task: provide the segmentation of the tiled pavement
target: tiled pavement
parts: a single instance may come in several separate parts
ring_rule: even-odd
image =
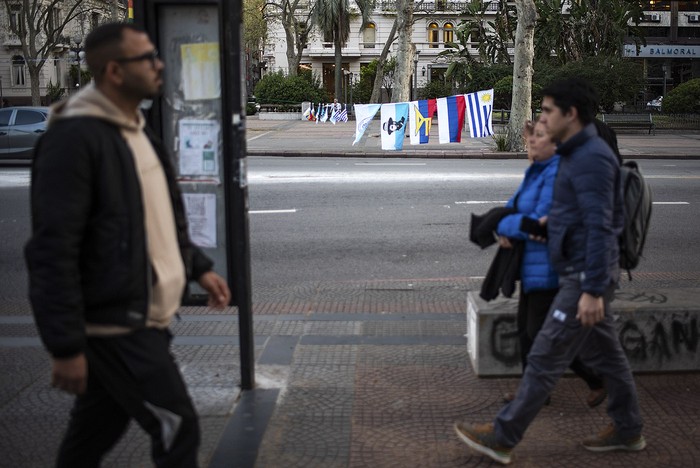
[[[470,368],[466,349],[464,309],[467,289],[478,287],[478,280],[463,278],[433,280],[393,280],[337,283],[316,281],[298,288],[254,291],[254,323],[257,390],[240,394],[236,386],[240,380],[237,318],[230,313],[214,313],[204,308],[182,308],[182,320],[172,327],[177,337],[173,347],[201,416],[203,438],[200,459],[203,467],[464,467],[492,465],[487,459],[472,454],[452,433],[452,421],[461,418],[485,422],[499,409],[501,393],[515,389],[517,379],[478,379]],[[639,467],[700,467],[700,373],[637,376],[648,450],[635,454],[593,454],[579,447],[579,440],[607,424],[604,408],[588,409],[585,405],[586,387],[575,378],[563,378],[553,393],[553,405],[544,408],[515,452],[516,467],[584,466]],[[71,399],[48,387],[48,360],[39,345],[25,301],[8,301],[0,303],[0,467],[50,467],[70,408]],[[148,439],[134,426],[102,465],[106,467],[150,467]],[[698,287],[700,273],[669,275],[636,273],[634,287]]]

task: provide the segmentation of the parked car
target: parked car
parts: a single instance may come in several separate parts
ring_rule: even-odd
[[[647,102],[647,109],[650,110],[655,110],[659,112],[661,111],[662,107],[663,96],[658,96],[657,98]]]
[[[49,111],[49,107],[8,107],[0,109],[0,160],[31,160],[36,142],[46,130]]]

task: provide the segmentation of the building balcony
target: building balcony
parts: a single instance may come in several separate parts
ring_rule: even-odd
[[[414,12],[434,13],[436,12],[461,13],[467,10],[470,2],[466,1],[429,0],[414,6]],[[378,9],[385,12],[396,12],[396,3],[391,1],[382,1],[378,3]],[[486,9],[487,12],[496,12],[498,9],[498,1],[488,2]]]
[[[19,47],[21,46],[21,42],[19,36],[11,33],[6,33],[5,35],[5,39],[3,45],[8,48]]]

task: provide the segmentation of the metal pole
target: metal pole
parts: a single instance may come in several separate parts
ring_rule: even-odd
[[[663,94],[662,94],[665,98],[667,90],[667,65],[663,64],[665,65],[662,65],[663,79]]]
[[[413,96],[413,100],[417,100],[417,86],[418,74],[418,70],[417,63],[418,65],[418,60],[417,56],[415,56],[413,62],[414,60],[414,71]]]
[[[243,106],[245,91],[245,76],[242,69],[242,0],[221,1],[223,17],[222,29],[223,45],[221,53],[222,66],[226,67],[224,76],[229,77],[232,81],[230,86],[222,87],[222,115],[226,126],[223,131],[224,148],[232,148],[231,154],[224,157],[224,166],[226,181],[224,185],[226,204],[226,232],[230,242],[227,249],[227,267],[229,284],[232,291],[232,303],[238,307],[239,321],[239,339],[241,374],[241,389],[246,390],[254,389],[255,383],[254,365],[255,361],[252,309],[250,257],[247,178],[246,140],[245,129],[245,112]]]

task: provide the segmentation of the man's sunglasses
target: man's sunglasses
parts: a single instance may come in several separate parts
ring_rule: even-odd
[[[114,59],[116,62],[121,63],[137,62],[147,60],[151,61],[151,65],[155,67],[156,62],[159,58],[159,54],[157,48],[151,51],[137,56],[132,57],[118,58]]]

